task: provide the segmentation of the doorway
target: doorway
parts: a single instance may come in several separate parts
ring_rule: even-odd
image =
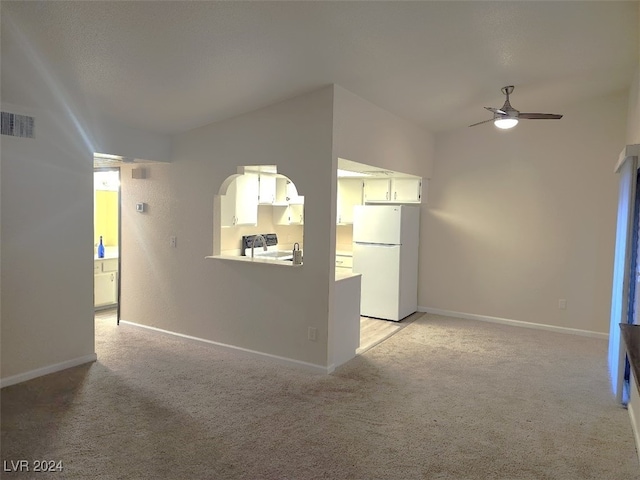
[[[640,183],[640,169],[636,169],[636,182],[635,195],[632,213],[631,244],[629,271],[628,303],[625,323],[632,324],[640,324],[640,240],[640,188],[636,188]],[[626,405],[629,401],[630,397],[630,376],[631,369],[628,355],[625,354],[624,363],[624,372],[623,376],[622,403]]]
[[[609,338],[608,362],[612,391],[620,403],[626,404],[629,396],[629,370],[624,346],[619,325],[638,323],[637,313],[640,307],[640,299],[635,298],[640,294],[640,270],[639,266],[640,244],[638,237],[640,218],[640,199],[636,183],[640,177],[638,173],[638,157],[628,145],[621,155],[614,171],[620,175],[615,248],[614,257]]]
[[[120,190],[120,169],[116,167],[94,168],[94,196],[93,201],[94,211],[94,309],[98,311],[109,309],[115,309],[117,323],[119,323],[120,313],[120,243],[121,238],[120,205],[121,201]]]

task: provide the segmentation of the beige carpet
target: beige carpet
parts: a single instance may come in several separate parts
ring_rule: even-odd
[[[601,340],[435,316],[425,315],[330,375],[315,374],[134,327],[97,321],[97,362],[2,389],[2,460],[35,459],[62,460],[65,471],[54,474],[4,474],[1,478],[130,479],[584,479],[630,480],[640,478],[628,412],[616,403],[609,391],[605,358],[606,342]]]

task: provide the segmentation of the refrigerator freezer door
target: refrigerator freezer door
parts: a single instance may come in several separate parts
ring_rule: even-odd
[[[400,265],[401,247],[397,245],[377,245],[354,243],[353,258],[353,272],[362,274],[361,287],[361,315],[397,321],[401,319],[400,312],[400,294],[399,290],[400,282]]]
[[[396,245],[401,243],[401,206],[371,205],[359,205],[354,207],[354,215],[353,238],[354,242]]]

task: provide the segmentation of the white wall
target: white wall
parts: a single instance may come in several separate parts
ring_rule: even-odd
[[[2,44],[2,110],[35,117],[35,140],[2,136],[1,183],[0,187],[2,228],[0,233],[2,290],[0,295],[1,335],[1,359],[0,382],[3,386],[94,358],[93,258],[93,152],[108,153],[161,161],[170,158],[170,138],[128,128],[97,114],[84,97],[80,97],[57,77],[57,65],[47,65],[45,57],[35,50],[23,33],[23,26],[14,23],[15,19],[3,19]]]
[[[407,120],[401,118],[363,99],[339,86],[335,86],[335,104],[334,149],[338,157],[378,167],[429,178],[432,174],[435,139],[431,132]]]
[[[606,333],[608,326],[618,181],[611,168],[624,143],[627,96],[620,94],[561,109],[565,117],[558,121],[523,122],[511,131],[499,131],[489,124],[437,135],[435,165],[430,186],[426,233],[421,249],[419,304],[424,307]],[[567,310],[558,309],[559,298],[567,299]]]
[[[129,129],[115,128],[109,123],[78,122],[66,112],[58,112],[6,103],[2,103],[2,111],[35,116],[35,139],[2,136],[1,192],[2,244],[1,270],[2,274],[1,311],[1,374],[3,385],[44,373],[49,369],[84,361],[94,355],[93,296],[93,155],[96,146],[87,139],[108,138],[101,146],[116,149],[112,153],[137,152],[145,159],[157,154],[166,156],[170,150],[168,139]]]
[[[332,143],[333,87],[329,87],[237,117],[208,125],[176,137],[173,161],[167,165],[147,165],[148,179],[134,180],[124,172],[122,188],[122,265],[121,319],[128,321],[320,366],[327,366],[329,298],[329,284],[333,281],[329,251],[332,239],[328,230],[335,207],[331,208]],[[291,179],[305,198],[304,267],[293,268],[206,259],[213,251],[213,212],[214,196],[225,179],[236,172],[237,165],[276,164],[279,171]],[[318,328],[318,342],[306,340],[309,325]],[[134,207],[136,202],[148,202],[148,214],[137,214]],[[177,236],[177,249],[169,248],[169,235]]]
[[[627,145],[640,144],[640,31],[638,34],[638,64],[629,94],[629,100],[627,126]],[[640,25],[640,1],[638,4],[638,22]]]
[[[628,112],[627,129],[627,145],[631,145],[640,144],[640,65],[636,71],[630,91],[629,98]]]
[[[92,277],[93,273],[93,165],[92,153],[80,142],[67,142],[78,137],[69,123],[46,112],[3,104],[2,110],[35,116],[35,139],[2,136],[1,192],[2,242],[1,272],[2,276],[1,379],[93,354],[94,346]]]
[[[167,135],[161,135],[132,128],[119,122],[115,122],[107,117],[93,115],[88,123],[83,123],[87,128],[91,141],[91,151],[99,153],[104,153],[142,160],[150,160],[156,162],[168,162],[171,157],[172,150],[171,137]]]

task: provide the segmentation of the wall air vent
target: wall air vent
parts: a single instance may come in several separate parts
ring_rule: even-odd
[[[1,111],[1,124],[0,126],[1,134],[15,137],[34,138],[34,117]]]

